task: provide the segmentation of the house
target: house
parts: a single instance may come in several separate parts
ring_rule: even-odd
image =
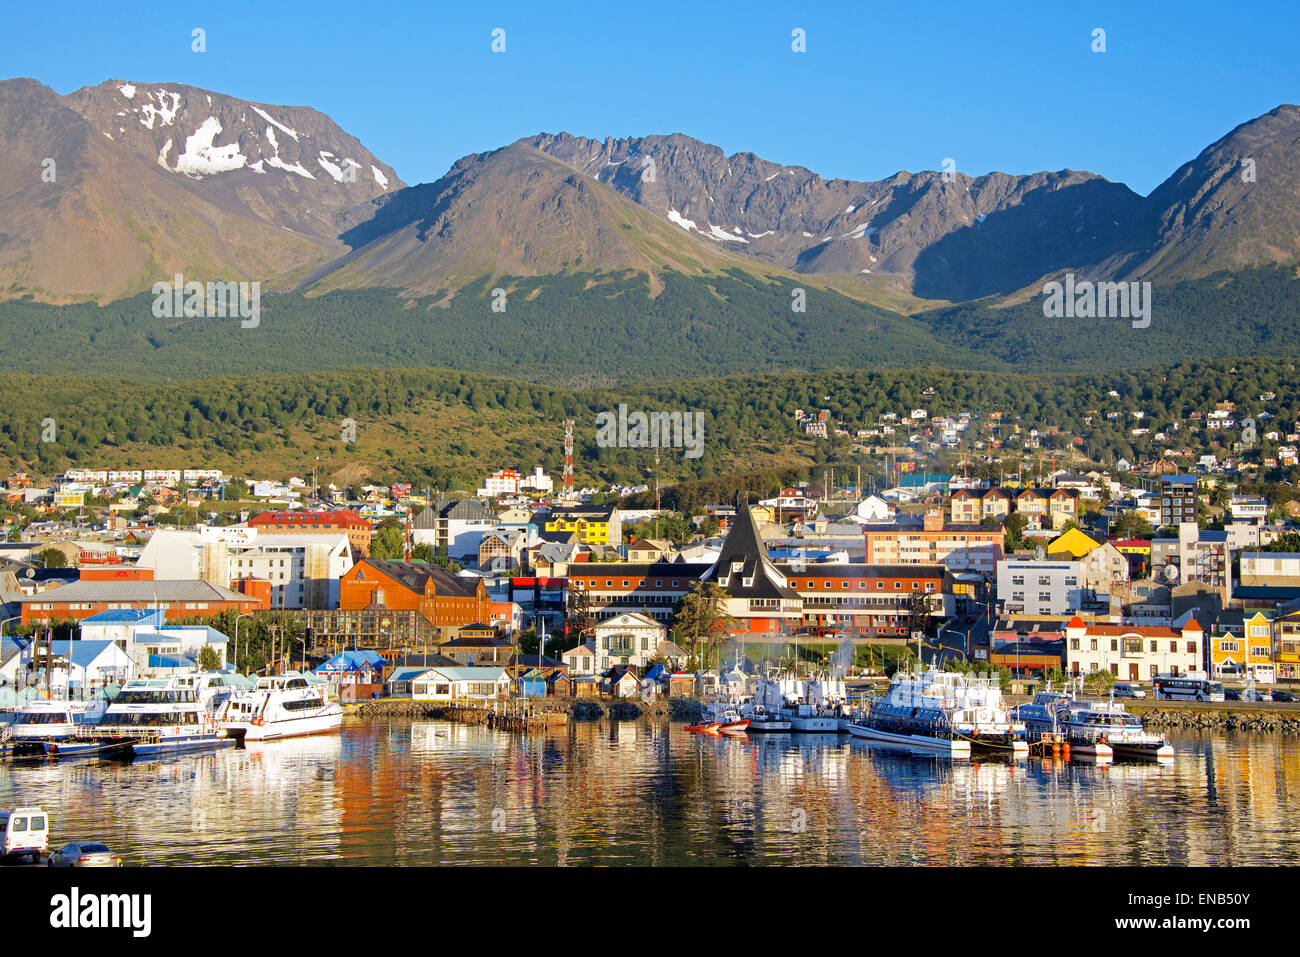
[[[565,698],[571,698],[575,696],[575,678],[563,671],[555,671],[547,679],[547,694],[552,697]]]
[[[543,529],[550,532],[560,531],[577,532],[579,541],[587,545],[616,546],[622,543],[622,514],[616,506],[555,506],[545,515]]]
[[[343,509],[338,510],[265,511],[252,516],[247,523],[248,527],[270,532],[343,532],[347,537],[354,558],[368,556],[372,533],[370,522],[354,511]]]
[[[596,660],[595,665],[596,670],[603,672],[613,667],[633,665],[644,669],[657,654],[658,647],[667,638],[667,630],[665,626],[648,615],[632,612],[628,612],[601,621],[593,628],[591,641]]]
[[[562,658],[565,665],[569,672],[576,675],[596,673],[597,654],[588,644],[581,644],[575,648],[563,653]]]
[[[210,617],[231,609],[244,612],[266,607],[266,602],[205,581],[183,580],[152,580],[150,571],[147,576],[121,579],[83,579],[22,599],[22,620],[24,624],[65,619],[81,620],[107,610],[162,608],[175,620],[190,617]]]
[[[1210,639],[1211,649],[1210,674],[1215,677],[1249,678],[1261,683],[1272,684],[1276,678],[1273,651],[1273,626],[1272,615],[1257,611],[1243,618],[1239,634],[1222,629]]]
[[[504,665],[513,653],[514,645],[512,640],[499,636],[491,625],[471,624],[462,627],[457,637],[438,645],[438,652],[466,666],[477,665]]]
[[[27,672],[22,683],[32,684],[48,659],[52,664],[49,682],[52,689],[103,687],[137,677],[134,662],[115,642],[107,640],[62,640],[31,642],[20,651],[18,666]]]
[[[414,700],[437,701],[489,701],[508,697],[510,690],[510,679],[504,667],[485,666],[481,667],[437,667],[423,670],[412,669],[416,674],[405,674],[399,680],[409,683],[410,697]]]
[[[628,562],[645,563],[651,563],[661,560],[671,561],[673,557],[673,548],[672,543],[665,540],[647,539],[639,539],[629,544],[627,548],[627,558]]]
[[[519,677],[519,696],[537,698],[546,696],[548,692],[548,684],[546,679],[538,669],[530,669]]]
[[[692,695],[695,691],[695,675],[681,670],[675,670],[668,678],[668,695],[675,697]]]
[[[636,695],[641,691],[640,682],[636,670],[631,665],[611,668],[604,678],[604,686],[607,693],[615,697],[631,697]]]

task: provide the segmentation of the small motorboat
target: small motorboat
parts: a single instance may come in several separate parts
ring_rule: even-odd
[[[712,734],[719,734],[720,723],[716,721],[711,721],[706,723],[697,725],[689,725],[684,729],[689,732],[694,732]]]

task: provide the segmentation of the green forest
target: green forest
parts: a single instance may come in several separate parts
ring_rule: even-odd
[[[958,369],[1081,372],[1147,368],[1204,358],[1300,354],[1300,291],[1293,270],[1271,266],[1154,288],[1150,328],[1133,329],[1125,319],[1044,319],[1041,295],[1009,308],[987,301],[940,308],[908,318],[818,287],[734,271],[714,278],[666,273],[662,290],[652,298],[646,276],[629,273],[498,279],[412,301],[388,289],[334,292],[311,299],[300,294],[264,295],[258,326],[245,329],[238,319],[157,319],[148,294],[104,305],[53,306],[20,300],[0,303],[0,339],[10,372],[61,373],[160,382],[228,375],[278,375],[359,368],[447,368],[576,388],[720,375],[935,366]],[[489,286],[508,290],[505,312],[493,312]],[[795,289],[806,292],[806,310],[792,309]]]
[[[0,412],[0,462],[50,477],[68,467],[217,467],[237,476],[274,477],[309,473],[318,460],[322,475],[344,483],[404,480],[445,491],[472,490],[490,469],[541,465],[558,474],[565,417],[574,417],[576,482],[654,483],[655,449],[600,448],[595,417],[625,404],[632,410],[702,413],[703,456],[688,459],[682,449],[661,449],[658,478],[717,501],[711,480],[749,474],[762,490],[842,464],[864,466],[864,475],[879,475],[880,460],[866,449],[882,439],[856,439],[857,430],[873,427],[883,413],[925,408],[931,418],[968,412],[980,418],[943,464],[951,468],[978,437],[1012,440],[1012,428],[1040,429],[1043,451],[1070,449],[1072,436],[1081,436],[1086,457],[1105,465],[1159,455],[1155,434],[1164,430],[1174,446],[1214,447],[1207,436],[1186,440],[1194,412],[1206,413],[1224,399],[1236,402],[1236,416],[1257,418],[1256,456],[1269,453],[1268,432],[1293,433],[1300,409],[1295,363],[1284,359],[1186,362],[1147,370],[1085,374],[1014,374],[934,368],[682,379],[622,388],[568,390],[451,370],[368,369],[293,375],[225,376],[166,384],[78,377],[3,376],[6,402]],[[825,408],[849,435],[815,440],[796,431],[794,411]],[[1235,431],[1214,436],[1222,453],[1241,436]],[[355,423],[355,441],[344,441],[345,420]],[[997,428],[985,431],[992,412],[1003,413]],[[1149,434],[1131,435],[1140,424]]]

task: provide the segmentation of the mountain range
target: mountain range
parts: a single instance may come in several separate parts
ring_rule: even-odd
[[[61,96],[31,78],[0,81],[0,300],[61,305],[123,301],[178,273],[195,280],[259,279],[267,291],[307,296],[380,290],[428,310],[500,287],[550,305],[549,317],[564,316],[584,289],[636,280],[645,287],[622,304],[694,281],[720,302],[729,297],[723,278],[749,291],[769,284],[785,297],[795,285],[874,307],[864,318],[828,311],[840,332],[889,328],[886,311],[923,318],[911,340],[922,351],[929,331],[957,328],[944,309],[962,308],[959,324],[969,334],[989,309],[1021,305],[1048,279],[1070,271],[1082,278],[1151,280],[1169,288],[1223,273],[1294,263],[1300,253],[1300,107],[1285,105],[1239,126],[1186,163],[1146,198],[1095,173],[1070,170],[970,176],[956,170],[901,172],[879,182],[833,179],[746,153],[732,154],[683,134],[592,140],[562,133],[534,135],[489,152],[463,157],[437,182],[410,186],[360,142],[314,108],[249,102],[183,84],[109,81]],[[814,337],[822,332],[810,316],[798,334]],[[699,320],[726,328],[727,315]]]

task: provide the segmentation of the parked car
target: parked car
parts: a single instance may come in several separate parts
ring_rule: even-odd
[[[111,851],[106,845],[96,842],[74,842],[66,845],[49,857],[47,864],[51,867],[121,867],[121,858]]]
[[[1241,689],[1235,688],[1225,688],[1224,693],[1225,701],[1238,701],[1242,700],[1242,693]]]
[[[1296,701],[1296,696],[1289,692],[1276,689],[1271,692],[1273,701],[1278,702],[1292,702]]]
[[[26,856],[33,862],[38,862],[41,854],[48,848],[48,815],[41,807],[17,807],[0,811],[0,857],[15,857]]]
[[[1147,697],[1145,690],[1139,684],[1124,682],[1114,684],[1114,691],[1115,697],[1142,698]]]

